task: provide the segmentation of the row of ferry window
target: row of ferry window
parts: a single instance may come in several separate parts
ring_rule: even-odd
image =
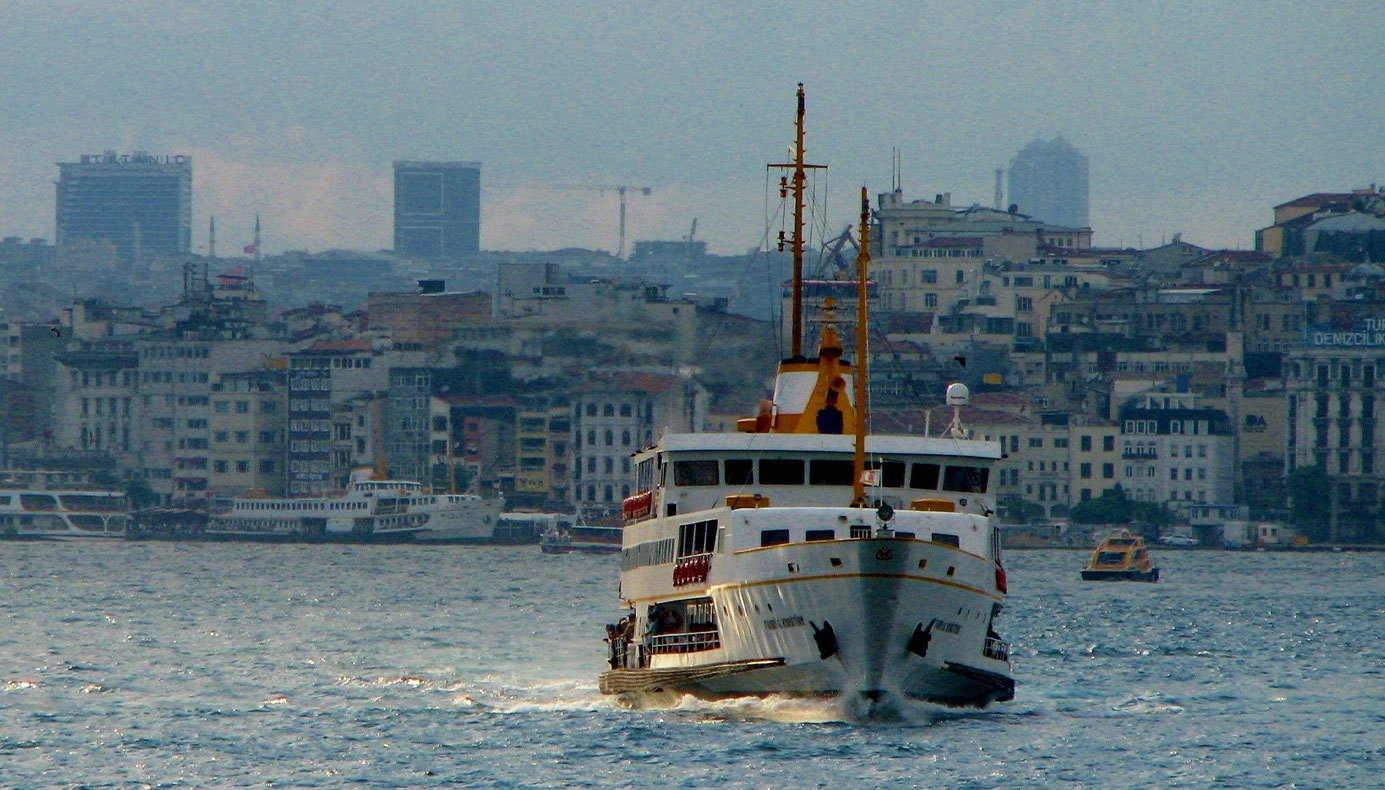
[[[767,458],[756,461],[749,459],[725,459],[680,460],[673,462],[673,483],[678,486],[690,486],[804,485],[849,486],[853,484],[853,462],[849,460],[813,459],[806,462],[801,459],[777,459]],[[903,488],[907,488],[938,491],[941,478],[941,490],[951,492],[986,492],[990,468],[961,465],[942,465],[934,463],[867,462],[867,470],[878,470],[879,486],[887,488]]]
[[[622,550],[622,571],[652,565],[667,564],[686,557],[713,553],[716,549],[718,523],[714,519],[680,525],[678,539],[668,538],[644,542]]]
[[[621,560],[622,570],[631,570],[635,568],[653,565],[668,564],[684,557],[714,552],[717,538],[717,522],[712,520],[681,525],[678,540],[670,538],[644,542],[623,550]],[[767,547],[791,543],[795,536],[789,528],[761,529],[760,536],[760,546]],[[798,540],[810,542],[837,540],[838,536],[835,529],[806,529],[796,536]],[[932,542],[958,547],[961,539],[955,534],[933,532],[927,538]],[[909,532],[895,532],[896,537],[913,538],[916,534]]]

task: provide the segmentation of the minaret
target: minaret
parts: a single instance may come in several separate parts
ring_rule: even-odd
[[[261,229],[260,218],[257,212],[255,219],[254,236],[253,244],[254,250],[254,260],[257,264],[260,261],[261,253],[260,249],[261,245]]]
[[[208,253],[209,258],[215,259],[216,255],[215,246],[215,219],[213,214],[209,219],[209,230]]]

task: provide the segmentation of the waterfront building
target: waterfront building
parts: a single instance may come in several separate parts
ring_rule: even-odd
[[[476,256],[480,248],[480,163],[461,161],[429,161],[402,160],[394,162],[394,249],[397,254],[417,258],[453,258]]]
[[[694,433],[701,431],[706,415],[706,393],[696,382],[671,375],[654,373],[619,372],[607,375],[592,374],[571,393],[572,500],[581,512],[591,515],[619,516],[621,500],[631,494],[631,454],[652,444],[661,433],[667,431]]]
[[[1385,432],[1378,428],[1378,405],[1385,401],[1382,384],[1385,374],[1385,303],[1378,299],[1358,302],[1323,303],[1320,310],[1311,310],[1300,344],[1285,357],[1285,383],[1287,399],[1285,450],[1285,473],[1309,466],[1319,467],[1328,479],[1327,491],[1314,493],[1327,497],[1331,505],[1327,539],[1336,542],[1371,541],[1385,537],[1382,525],[1382,501],[1385,491],[1380,482],[1381,459],[1385,457]],[[1385,280],[1385,273],[1373,272],[1375,281]]]
[[[212,496],[243,496],[252,490],[270,496],[282,496],[284,492],[285,429],[287,406],[285,375],[282,370],[262,369],[250,371],[221,373],[211,388],[210,430],[208,488]]]
[[[1037,138],[1020,151],[1011,161],[1008,173],[1009,202],[1017,207],[1018,211],[1050,224],[1080,228],[1089,227],[1088,213],[1089,193],[1089,166],[1087,157],[1063,137],[1059,136],[1048,142]]]
[[[1237,512],[1234,495],[1236,452],[1232,421],[1224,410],[1205,407],[1196,394],[1184,392],[1149,392],[1129,400],[1120,407],[1116,416],[1120,427],[1121,485],[1131,499],[1164,504],[1195,526],[1209,526],[1212,520],[1225,516],[1228,507],[1233,518]]]
[[[56,244],[63,247],[84,240],[107,241],[114,245],[117,259],[126,264],[152,253],[188,253],[191,248],[192,159],[185,155],[155,156],[140,151],[130,155],[117,155],[113,150],[94,155],[82,155],[77,162],[58,163],[60,173],[56,188]]]

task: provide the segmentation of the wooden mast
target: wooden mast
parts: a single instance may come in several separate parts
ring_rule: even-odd
[[[867,298],[869,251],[869,205],[867,191],[864,185],[861,189],[861,202],[859,231],[860,243],[856,261],[857,277],[856,366],[854,376],[855,399],[854,410],[855,421],[853,467],[853,507],[864,507],[866,503],[864,478],[865,470],[865,440],[868,415],[867,346],[868,327]]]

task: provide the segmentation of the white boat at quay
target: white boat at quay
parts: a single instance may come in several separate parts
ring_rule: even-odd
[[[0,538],[47,538],[92,537],[117,538],[125,536],[130,517],[129,499],[123,491],[106,490],[81,482],[82,476],[75,472],[14,470],[0,472]]]
[[[970,439],[956,409],[969,399],[965,385],[953,384],[946,389],[953,420],[942,436],[867,435],[866,370],[844,360],[829,301],[817,358],[801,356],[800,247],[795,243],[793,355],[780,363],[772,400],[729,434],[667,434],[635,456],[636,493],[626,500],[619,591],[623,623],[607,627],[610,669],[599,678],[601,692],[633,698],[670,692],[708,698],[776,694],[846,697],[875,707],[907,698],[957,706],[982,706],[1014,696],[1008,644],[994,630],[1008,591],[998,535],[992,524],[991,466],[1002,456],[998,443]],[[869,207],[862,189],[857,319],[864,328]],[[798,138],[793,189],[802,189],[802,90],[800,85]],[[856,359],[865,360],[864,331],[857,333]]]
[[[367,469],[354,473],[346,491],[334,497],[278,498],[251,496],[213,500],[209,512],[203,536],[228,539],[283,540],[461,542],[489,542],[495,532],[504,502],[500,497],[488,498],[473,494],[429,493],[419,482],[375,479]]]

